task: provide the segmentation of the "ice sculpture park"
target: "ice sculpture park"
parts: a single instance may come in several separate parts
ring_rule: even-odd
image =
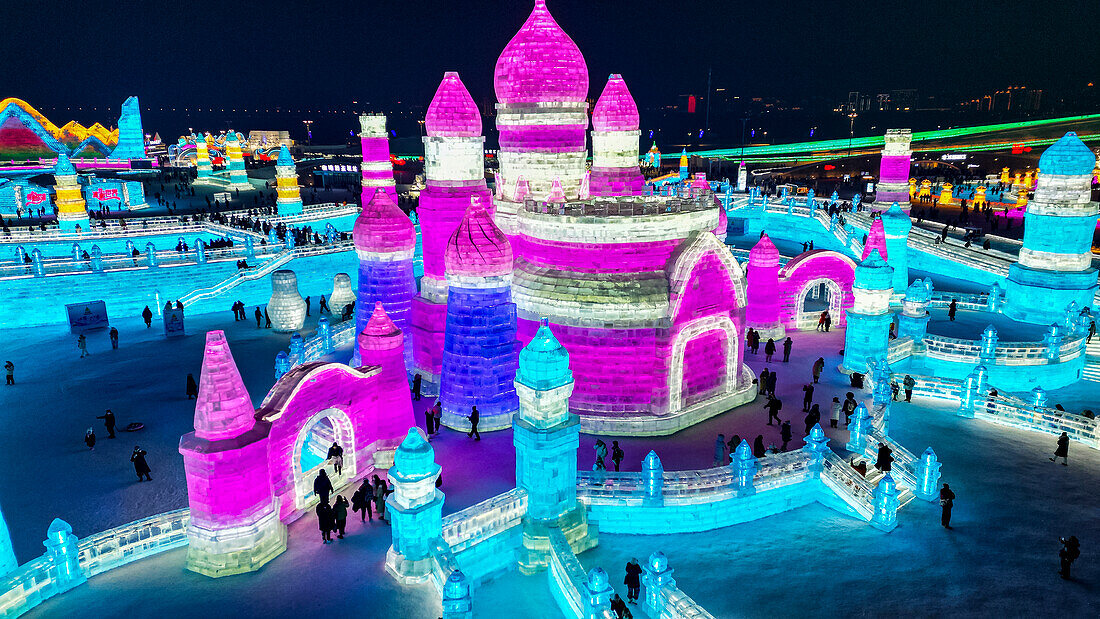
[[[96,178],[146,159],[138,98],[127,99],[116,131],[53,123],[20,99],[0,101],[0,152],[40,162],[0,184],[0,216],[56,205],[50,226],[6,229],[0,243],[3,361],[14,360],[4,392],[12,426],[0,485],[0,613],[9,617],[125,614],[278,616],[335,610],[381,617],[618,617],[669,618],[800,616],[1096,614],[1096,484],[1100,474],[1100,429],[1093,413],[1100,390],[1097,257],[1096,134],[1062,132],[1043,143],[1036,170],[1000,176],[964,198],[944,184],[938,203],[995,201],[1023,219],[1024,237],[975,246],[912,212],[932,190],[912,158],[920,136],[907,129],[884,130],[876,198],[765,190],[691,171],[687,150],[664,175],[657,145],[646,151],[629,74],[592,78],[582,51],[551,15],[539,0],[495,61],[491,93],[473,93],[445,63],[423,119],[423,177],[414,211],[397,188],[386,115],[359,115],[355,196],[318,203],[303,185],[291,147],[234,130],[188,132],[162,158],[187,171],[186,191],[259,205],[220,217],[171,215],[143,173]],[[1071,585],[1057,577],[1059,539],[1078,536],[1084,551]],[[486,136],[497,132],[499,169],[486,176]],[[492,127],[474,102],[492,94]],[[342,522],[330,537],[318,531],[329,518]],[[254,161],[274,163],[261,183]]]

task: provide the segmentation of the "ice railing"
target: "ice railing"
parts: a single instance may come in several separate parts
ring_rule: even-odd
[[[715,208],[712,194],[704,194],[696,197],[680,197],[646,196],[611,198],[594,198],[590,200],[559,203],[527,199],[524,203],[525,212],[563,216],[613,217],[618,216],[638,216],[707,211]]]
[[[1011,342],[999,341],[994,352],[993,363],[997,365],[1042,365],[1070,361],[1085,353],[1085,337],[1079,336],[1070,338],[1064,338],[1058,346],[1058,355],[1055,359],[1050,358],[1050,347],[1047,343],[1040,341]],[[949,361],[972,363],[979,359],[981,347],[980,340],[971,340],[934,335],[926,335],[923,340],[928,356]]]
[[[659,591],[660,602],[659,615],[662,619],[714,619],[714,615],[707,611],[689,596],[675,585],[663,585]]]
[[[512,527],[520,525],[527,510],[527,490],[516,488],[481,502],[443,518],[442,523],[442,538],[451,548],[454,553],[460,552]]]
[[[868,435],[863,452],[859,454],[868,459],[871,465],[877,460],[878,444],[883,442],[892,450],[893,461],[891,467],[891,475],[899,489],[907,489],[914,492],[917,487],[917,472],[920,462],[918,457],[890,437],[883,434],[879,429]]]
[[[259,217],[260,220],[275,225],[281,223],[289,226],[300,223],[307,224],[319,219],[359,214],[360,208],[356,203],[320,203],[322,204],[304,205],[302,213],[291,215],[264,215]]]
[[[284,250],[270,256],[266,261],[257,267],[240,270],[217,284],[211,287],[194,290],[181,297],[180,301],[185,307],[194,302],[214,297],[244,282],[259,279],[271,273],[275,270],[291,261],[295,256],[292,250]]]
[[[585,605],[583,600],[587,597],[587,578],[583,568],[562,532],[556,528],[550,528],[549,533],[549,548],[548,583],[559,602],[560,610],[568,616],[579,619],[585,616]],[[612,619],[615,615],[609,611],[595,616]]]
[[[870,521],[874,511],[874,488],[861,474],[853,469],[850,464],[828,449],[823,460],[821,476],[822,481],[857,511],[863,517]]]
[[[928,306],[934,308],[948,309],[952,301],[956,302],[957,309],[979,311],[989,311],[989,295],[986,293],[957,293],[938,291],[934,291],[931,296]]]
[[[903,359],[913,355],[914,347],[913,339],[909,335],[889,341],[887,355],[887,364],[893,364]]]
[[[353,318],[339,323],[331,327],[331,350],[326,346],[325,337],[319,332],[303,341],[303,347],[300,355],[289,355],[288,359],[292,368],[303,363],[320,360],[324,356],[331,353],[335,349],[355,344],[356,336],[356,320]]]
[[[707,469],[663,472],[661,494],[664,505],[686,505],[708,503],[738,496],[738,491],[734,476],[729,465]],[[643,504],[646,494],[642,472],[578,471],[578,497],[584,504],[637,506]],[[801,449],[768,455],[757,460],[758,469],[754,477],[754,487],[757,492],[780,487],[804,481],[811,477],[809,470],[810,456]]]

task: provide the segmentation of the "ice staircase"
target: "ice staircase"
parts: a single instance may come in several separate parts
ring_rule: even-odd
[[[1100,337],[1094,337],[1092,342],[1089,342],[1086,346],[1086,360],[1085,365],[1082,371],[1082,379],[1093,382],[1100,382]]]
[[[180,298],[180,302],[186,307],[196,302],[218,296],[245,282],[257,280],[266,276],[288,263],[296,256],[294,250],[284,249],[256,268],[240,271],[211,287],[194,290]]]
[[[821,476],[821,481],[860,517],[869,522],[874,517],[874,485],[856,471],[841,457],[830,450],[825,454]]]

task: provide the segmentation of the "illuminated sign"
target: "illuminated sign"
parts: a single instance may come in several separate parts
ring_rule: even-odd
[[[48,200],[48,194],[37,192],[28,192],[26,195],[26,204],[30,205],[34,205],[43,203]]]
[[[958,154],[946,154],[942,155],[940,159],[943,161],[960,161],[966,159],[967,155],[962,153]]]
[[[114,200],[119,200],[118,189],[107,189],[101,188],[93,191],[92,196],[99,201]]]

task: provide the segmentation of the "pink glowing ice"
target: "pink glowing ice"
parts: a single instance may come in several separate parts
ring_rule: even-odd
[[[594,130],[603,132],[612,131],[635,131],[639,129],[640,122],[638,108],[621,75],[617,74],[612,74],[594,108],[592,115],[592,125]]]
[[[474,199],[459,226],[449,240],[445,255],[445,267],[448,276],[485,277],[508,275],[512,272],[513,254],[511,245],[506,236],[494,222],[491,216],[479,200]]]
[[[446,72],[427,111],[425,121],[425,129],[428,136],[439,137],[476,137],[481,135],[482,129],[481,117],[475,102],[456,72]]]
[[[362,253],[387,253],[411,251],[415,248],[415,230],[411,221],[393,201],[385,191],[377,190],[374,195],[364,207],[355,222],[353,230],[353,237],[357,250]]]
[[[884,227],[881,218],[876,218],[871,226],[863,252],[861,260],[866,260],[874,249],[878,250],[880,255],[883,259],[887,259],[887,251]]]
[[[499,102],[509,104],[545,102],[581,102],[586,98],[588,87],[588,71],[583,56],[575,43],[558,25],[547,9],[545,0],[536,0],[533,11],[521,28],[506,46],[497,61],[494,73],[494,87]]]
[[[223,331],[208,331],[196,405],[194,424],[196,434],[200,439],[217,440],[236,437],[252,427],[254,410],[250,397],[236,366]]]

